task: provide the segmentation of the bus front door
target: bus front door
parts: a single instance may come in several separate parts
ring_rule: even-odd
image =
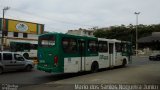
[[[86,49],[85,45],[85,41],[81,40],[78,41],[79,46],[80,60],[80,71],[85,71],[85,47]]]

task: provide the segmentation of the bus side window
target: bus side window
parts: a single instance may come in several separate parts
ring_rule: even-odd
[[[88,42],[88,48],[89,50],[87,51],[92,52],[97,52],[98,51],[97,46],[97,41],[92,41],[94,40]]]
[[[98,52],[108,52],[108,47],[107,42],[103,41],[100,41],[98,46],[99,46],[98,50],[100,51]]]
[[[63,38],[62,41],[63,51],[66,53],[76,53],[77,51],[77,43],[75,39],[69,38]]]
[[[99,48],[99,50],[98,48],[99,52],[103,52],[103,46],[102,42],[99,42],[99,46],[98,44]]]
[[[31,44],[30,47],[30,49],[36,50],[38,46],[37,44]]]
[[[103,43],[104,52],[108,52],[108,43],[106,42]]]
[[[117,43],[115,44],[116,48],[116,52],[122,52],[121,43]]]
[[[127,47],[126,43],[122,43],[122,50],[123,52],[127,52]]]

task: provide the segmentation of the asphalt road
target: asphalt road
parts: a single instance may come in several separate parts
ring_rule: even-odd
[[[29,72],[23,71],[14,71],[6,72],[1,75],[0,76],[0,83],[4,83],[15,84],[27,84],[25,85],[29,84],[27,85],[37,84],[41,84],[53,81],[55,81],[67,78],[73,77],[77,75],[78,74],[71,74],[73,75],[65,74],[55,74],[43,72],[35,69],[33,69],[33,70]]]
[[[64,90],[68,87],[63,88],[63,86],[59,85],[61,86],[57,87],[57,85],[61,84],[69,86],[66,84],[93,84],[102,83],[107,84],[105,83],[112,84],[160,84],[160,61],[150,61],[149,62],[148,57],[137,57],[139,58],[133,57],[132,62],[132,64],[130,64],[126,67],[124,68],[115,68],[111,70],[107,70],[105,71],[103,70],[97,73],[92,73],[94,74],[83,72],[85,73],[66,74],[61,74],[59,75],[47,73],[36,70],[36,69],[30,72],[8,72],[1,75],[0,76],[0,83],[19,84],[21,84],[23,89],[21,90],[25,89],[22,84],[28,85],[26,86],[29,87],[25,90],[30,89],[32,90],[34,87],[31,86],[35,86],[35,89],[35,90],[39,90],[40,89],[36,89],[38,87],[42,90],[49,90],[48,87],[48,85],[52,85],[50,87],[57,88],[64,89]],[[47,83],[47,88],[44,86],[43,87],[44,83]],[[68,88],[71,89],[72,86]],[[56,86],[53,85],[57,84],[56,85]]]

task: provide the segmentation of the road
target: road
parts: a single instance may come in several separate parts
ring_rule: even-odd
[[[42,90],[50,90],[50,88],[57,88],[63,90],[67,89],[67,86],[69,89],[73,89],[74,85],[72,84],[160,84],[160,61],[150,61],[149,62],[148,57],[137,57],[139,58],[133,57],[132,64],[129,64],[127,67],[123,68],[116,68],[109,70],[103,70],[97,73],[83,73],[67,74],[63,74],[57,75],[43,72],[36,70],[36,69],[31,72],[8,72],[1,75],[0,76],[0,83],[18,84],[22,84],[28,85],[23,88],[23,85],[21,86],[22,88],[21,90],[30,89],[39,90],[39,88]],[[70,86],[72,87],[68,87],[68,83]],[[62,86],[66,86],[65,88]]]

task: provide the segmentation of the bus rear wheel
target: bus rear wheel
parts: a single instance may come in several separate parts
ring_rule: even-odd
[[[99,67],[97,62],[93,62],[91,66],[91,72],[94,73],[98,71]]]

